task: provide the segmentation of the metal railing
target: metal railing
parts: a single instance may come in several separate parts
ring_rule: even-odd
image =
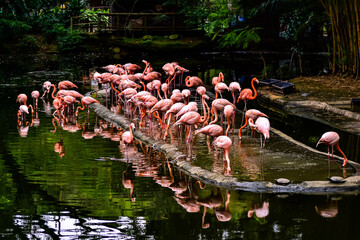
[[[169,34],[190,31],[197,31],[196,29],[189,27],[184,23],[186,17],[182,14],[174,13],[98,13],[98,21],[91,22],[82,19],[82,17],[72,17],[70,21],[71,28],[76,29],[81,29],[89,33],[109,33],[121,35],[133,34],[136,33],[149,34],[157,32],[164,32]],[[104,22],[104,16],[108,20]]]

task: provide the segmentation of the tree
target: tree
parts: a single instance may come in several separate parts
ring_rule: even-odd
[[[330,19],[331,23],[331,27],[330,31],[332,36],[332,73],[338,72],[352,74],[359,78],[360,56],[360,0],[350,0],[346,1],[330,0],[320,0]]]

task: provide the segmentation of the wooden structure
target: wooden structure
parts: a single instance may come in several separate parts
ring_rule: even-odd
[[[108,34],[119,36],[133,36],[138,35],[142,36],[148,34],[185,34],[183,33],[192,34],[200,31],[189,27],[184,23],[185,19],[184,15],[176,13],[98,13],[98,22],[92,22],[81,20],[81,17],[72,17],[70,21],[71,27],[73,29],[81,29],[89,33]],[[105,17],[109,21],[100,21]]]

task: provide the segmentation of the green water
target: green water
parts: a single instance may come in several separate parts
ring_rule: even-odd
[[[55,82],[69,78],[81,86],[79,92],[85,93],[91,90],[91,86],[83,83],[82,79],[96,63],[105,65],[109,62],[89,56],[73,56],[44,58],[40,56],[28,56],[16,59],[8,56],[2,56],[0,87],[1,114],[0,161],[0,236],[6,239],[230,239],[348,239],[354,235],[354,230],[359,224],[359,198],[358,194],[330,195],[265,194],[222,189],[212,186],[203,186],[168,163],[165,156],[138,142],[130,148],[119,145],[120,130],[91,113],[89,119],[82,112],[77,127],[71,119],[66,125],[56,121],[41,101],[38,114],[39,124],[31,125],[31,118],[20,137],[16,113],[19,105],[15,101],[18,94],[23,92],[30,96],[31,90],[40,89],[45,79]],[[272,135],[263,152],[259,150],[259,138],[250,139],[249,133],[240,146],[236,141],[231,156],[235,176],[247,179],[271,179],[284,174],[288,177],[324,179],[328,173],[326,157],[319,157],[313,165],[314,156]],[[195,141],[193,153],[199,156],[192,162],[210,170],[221,169],[221,165],[212,164],[213,156],[209,150],[204,136],[199,136]],[[294,162],[298,159],[305,159],[299,170],[282,164]],[[251,163],[257,168],[251,172],[242,163]],[[239,154],[243,154],[242,162],[237,158]],[[331,173],[339,173],[335,166]],[[120,59],[125,63],[133,59]],[[176,142],[179,147],[182,142]]]

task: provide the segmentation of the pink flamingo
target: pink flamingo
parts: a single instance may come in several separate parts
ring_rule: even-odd
[[[27,99],[27,95],[22,93],[18,95],[16,101],[17,102],[18,102],[22,105],[26,105]]]
[[[168,119],[166,126],[166,130],[164,135],[163,140],[165,140],[167,135],[168,135],[169,127],[170,127],[171,119],[173,114],[177,114],[184,106],[186,106],[185,104],[181,102],[176,102],[178,103],[174,103],[171,107],[165,114],[165,122]]]
[[[264,145],[262,142],[262,136],[260,135],[261,144],[261,148],[263,148],[265,147],[265,143],[266,139],[269,139],[270,135],[270,123],[268,119],[269,118],[264,117],[260,117],[255,121],[255,125],[253,125],[253,119],[251,119],[250,117],[249,122],[251,122],[251,126],[258,132],[262,134],[263,134],[264,138]]]
[[[233,102],[234,106],[236,102],[235,93],[236,92],[240,92],[241,90],[240,84],[237,82],[231,82],[229,85],[229,90],[231,93],[233,100]]]
[[[334,146],[335,146],[337,150],[341,153],[344,158],[343,165],[342,164],[343,168],[346,164],[348,160],[344,153],[343,152],[340,148],[339,143],[340,136],[336,132],[332,131],[330,131],[323,134],[317,144],[316,147],[320,144],[323,143],[328,146],[328,157],[330,158],[329,148],[332,147],[332,152],[331,156],[333,159]]]
[[[197,87],[201,85],[204,86],[206,85],[202,82],[202,80],[196,76],[191,76],[193,77],[187,76],[185,80],[186,86],[189,87]]]
[[[48,95],[50,91],[51,85],[52,85],[50,81],[45,81],[43,84],[42,89],[44,92],[42,96],[42,97],[46,96],[44,95],[47,94],[47,99],[48,97]]]
[[[248,123],[249,118],[250,119],[253,119],[254,122],[258,117],[268,117],[267,115],[258,110],[254,109],[250,109],[245,112],[245,121],[244,125],[240,127],[239,132],[239,139],[241,139],[241,133],[242,129],[246,127]]]
[[[228,124],[228,126],[226,130],[226,134],[224,135],[228,136],[228,131],[230,130],[231,124],[231,119],[235,118],[234,117],[234,114],[235,110],[233,105],[226,105],[224,108],[224,114],[227,120]]]
[[[163,121],[159,116],[159,112],[162,112],[163,114],[163,118],[165,117],[164,112],[168,111],[172,106],[173,105],[173,101],[170,99],[163,99],[159,101],[151,108],[150,113],[150,114],[154,113],[155,118],[157,118],[160,124],[161,129],[165,128],[164,127],[163,125]],[[156,110],[157,114],[156,116],[155,112]]]
[[[234,109],[236,108],[233,104],[226,99],[219,98],[221,99],[217,99],[213,100],[212,105],[211,111],[215,116],[214,120],[209,123],[210,124],[216,123],[218,119],[218,116],[217,111],[220,111],[222,116],[224,108],[227,105],[233,105]],[[221,122],[222,124],[222,120],[221,118]]]
[[[229,91],[229,87],[224,83],[222,82],[218,82],[220,83],[216,84],[215,89],[216,95],[216,99],[218,99],[218,98],[219,93],[222,99],[222,94],[225,90]]]
[[[251,85],[253,90],[252,90],[248,88],[243,89],[240,93],[239,97],[238,97],[237,101],[238,103],[240,99],[244,101],[245,105],[244,106],[244,112],[247,108],[246,109],[247,104],[247,101],[256,99],[257,95],[257,92],[254,86],[254,82],[258,83],[259,85],[259,82],[257,78],[253,78],[251,81]]]
[[[135,124],[133,123],[131,123],[129,129],[130,127],[129,131],[126,131],[122,134],[121,141],[122,144],[127,143],[125,144],[130,144],[132,143],[134,138],[133,135],[133,131],[135,128]]]
[[[22,118],[20,119],[25,120],[26,116],[25,118],[26,115],[24,114],[29,114],[29,108],[31,108],[32,113],[32,115],[34,111],[32,106],[30,105],[28,106],[24,105],[20,105],[18,112],[18,114],[17,114],[19,118]]]
[[[173,127],[176,126],[183,124],[188,125],[190,126],[189,135],[188,133],[187,140],[188,142],[192,141],[192,126],[196,124],[203,123],[205,122],[207,118],[207,114],[205,110],[204,115],[205,116],[201,116],[198,112],[192,111],[190,111],[181,116],[181,117],[173,126]]]
[[[212,78],[212,84],[214,87],[219,83],[224,81],[224,76],[222,72],[220,72],[219,75]]]
[[[101,104],[98,101],[91,97],[87,96],[85,98],[84,96],[81,100],[82,107],[79,106],[77,107],[75,115],[78,116],[79,110],[83,110],[85,109],[85,105],[89,106],[91,104],[96,103]],[[89,114],[89,107],[88,109],[88,116]]]
[[[188,104],[190,96],[191,96],[191,91],[188,89],[183,89],[181,93],[182,93],[185,104]]]
[[[230,138],[226,136],[223,135],[218,137],[213,141],[213,145],[216,147],[223,149],[224,153],[224,161],[226,161],[227,162],[226,173],[230,173],[231,171],[229,155],[229,150],[232,144],[232,142]]]
[[[202,133],[204,134],[215,138],[219,136],[223,135],[223,128],[219,125],[215,124],[211,124],[195,131],[194,134],[196,135],[200,133]]]
[[[62,90],[63,89],[67,90],[71,88],[78,88],[75,84],[70,81],[66,80],[62,81],[61,80],[58,84],[58,89]]]

